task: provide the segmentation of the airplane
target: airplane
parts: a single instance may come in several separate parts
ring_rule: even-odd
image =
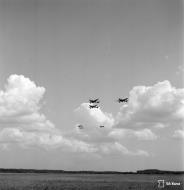
[[[89,105],[89,107],[90,109],[95,108],[99,108],[98,105]]]
[[[100,103],[99,98],[95,99],[89,99],[89,103],[91,104],[92,103]]]
[[[103,128],[105,127],[101,125],[101,126],[98,127]]]
[[[118,98],[118,100],[117,100],[119,103],[124,102],[128,102],[128,98],[123,98],[125,99]]]
[[[84,129],[84,127],[85,126],[81,125],[76,126],[80,129]]]

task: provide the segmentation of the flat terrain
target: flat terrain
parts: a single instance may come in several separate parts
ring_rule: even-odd
[[[158,186],[157,180],[165,180],[165,182],[175,183],[180,181],[180,185],[165,185],[164,189],[180,190],[184,190],[184,175],[160,175],[152,174],[154,175],[148,174],[150,175],[142,174],[65,174],[46,174],[14,173],[16,174],[10,173],[0,173],[0,190],[148,190],[159,189]]]

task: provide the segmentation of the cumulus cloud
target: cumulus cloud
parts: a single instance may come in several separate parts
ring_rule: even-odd
[[[28,78],[27,78],[22,75],[11,75],[8,79],[6,84],[5,89],[0,91],[0,145],[1,149],[5,149],[12,144],[16,144],[22,147],[38,146],[47,149],[58,148],[58,147],[66,151],[70,151],[77,152],[75,151],[84,152],[94,152],[96,149],[91,145],[82,141],[71,138],[67,138],[63,136],[61,131],[55,127],[55,125],[49,120],[46,117],[41,111],[41,102],[45,92],[45,88],[43,87],[36,86],[36,84]]]
[[[116,140],[120,140],[129,134],[129,137],[135,137],[135,136],[139,139],[157,138],[156,137],[152,132],[147,129],[143,131],[138,131],[134,133],[134,131],[127,131],[126,134],[119,133],[118,129],[113,128],[115,120],[111,114],[103,112],[100,108],[98,109],[90,109],[88,103],[82,103],[76,110],[75,108],[75,112],[77,116],[78,120],[84,127],[83,129],[79,129],[77,124],[75,130],[73,134],[69,134],[76,137],[75,138],[81,139],[91,144],[95,147],[96,147],[96,153],[101,154],[117,154],[121,155],[142,156],[149,156],[149,155],[146,151],[142,150],[131,151]],[[100,128],[101,125],[105,126],[103,127],[105,128]]]
[[[5,120],[9,117],[17,116],[21,115],[25,115],[33,113],[39,110],[40,109],[40,105],[39,104],[45,92],[45,88],[41,87],[37,87],[36,84],[28,79],[21,75],[11,75],[8,79],[7,84],[4,91],[0,90],[0,114],[1,120]]]
[[[79,119],[84,125],[89,126],[89,125],[93,127],[99,127],[100,125],[104,125],[108,128],[112,127],[114,123],[114,119],[112,115],[113,114],[103,112],[100,108],[96,109],[90,109],[89,107],[89,103],[82,103],[75,111],[78,117],[78,121]]]
[[[112,114],[103,112],[101,109],[89,109],[89,104],[85,103],[81,104],[75,111],[78,116],[78,121],[86,127],[82,130],[76,129],[78,136],[75,137],[93,143],[98,143],[98,146],[102,153],[107,153],[115,151],[119,152],[121,150],[122,153],[132,155],[138,155],[147,156],[149,155],[146,151],[142,150],[131,151],[121,144],[123,139],[127,142],[131,139],[148,141],[156,140],[163,137],[164,133],[165,132],[159,133],[160,130],[169,132],[170,136],[183,138],[183,132],[181,129],[183,125],[184,119],[184,88],[178,89],[172,86],[169,81],[165,80],[165,81],[156,83],[152,86],[137,86],[133,87],[129,94],[129,99],[128,103],[124,104],[120,107],[120,110],[114,118]],[[100,129],[98,125],[103,125],[106,127],[104,129]]]
[[[178,126],[181,126],[184,119],[184,89],[177,89],[171,85],[169,81],[162,81],[164,82],[159,82],[155,85],[146,87],[147,86],[137,86],[132,89],[129,94],[129,100],[128,104],[121,107],[120,111],[117,116],[116,121],[116,127],[123,128],[141,128],[141,127],[145,128],[145,126],[150,127],[156,127],[160,126],[163,128],[164,126],[167,127],[177,123]]]
[[[99,154],[115,154],[137,156],[149,156],[149,153],[140,149],[130,150],[122,144],[122,140],[126,139],[127,142],[132,139],[148,141],[155,140],[158,138],[157,131],[169,128],[173,128],[172,132],[173,137],[177,137],[183,138],[184,134],[182,128],[184,120],[184,89],[177,89],[171,85],[169,81],[158,82],[158,83],[152,86],[137,86],[132,89],[129,94],[129,100],[127,104],[123,104],[115,118],[111,113],[104,112],[101,108],[95,109],[89,109],[89,103],[82,103],[75,111],[77,118],[77,122],[85,127],[81,130],[76,125],[74,130],[64,135],[61,130],[55,127],[55,126],[41,111],[42,102],[45,91],[45,88],[37,86],[33,81],[21,75],[11,75],[8,79],[4,89],[0,91],[0,150],[7,149],[10,144],[16,144],[22,147],[38,146],[46,149],[59,148],[64,151],[83,152]],[[103,124],[104,128],[100,128]]]
[[[114,124],[114,119],[112,115],[112,114],[104,112],[99,108],[97,109],[90,109],[88,103],[82,103],[76,110],[75,108],[75,112],[77,119],[77,121],[85,127],[82,130],[77,127],[78,126],[77,124],[73,135],[77,138],[79,138],[85,140],[85,141],[94,143],[99,142],[97,143],[104,142],[109,142],[113,140],[109,137],[108,138],[108,134]],[[100,128],[100,126],[104,126],[104,128]]]
[[[149,129],[134,130],[130,129],[116,129],[112,130],[109,134],[109,136],[114,138],[115,139],[120,139],[118,140],[130,138],[141,140],[156,140],[157,138],[157,136]]]
[[[36,84],[28,78],[27,78],[22,75],[12,75],[8,78],[4,92],[2,89],[0,92],[0,128],[9,127],[9,126],[22,127],[27,128],[28,131],[32,128],[40,130],[41,128],[46,129],[53,129],[54,125],[48,120],[46,118],[44,114],[40,113],[41,104],[40,103],[42,99],[45,92],[45,88],[43,87],[36,86]]]
[[[85,142],[74,139],[69,139],[64,137],[60,134],[54,134],[43,132],[29,132],[16,128],[4,128],[0,133],[0,141],[3,145],[7,145],[12,143],[15,144],[19,144],[20,146],[25,148],[33,146],[38,146],[47,149],[47,150],[55,148],[60,148],[64,150],[64,151],[83,152],[94,152],[97,150],[93,146]]]
[[[118,142],[115,141],[114,143],[105,143],[100,145],[99,148],[100,152],[102,152],[104,154],[113,154],[111,153],[115,154],[119,153],[123,155],[136,156],[149,156],[149,153],[143,150],[139,150],[133,151],[128,150],[127,148]]]

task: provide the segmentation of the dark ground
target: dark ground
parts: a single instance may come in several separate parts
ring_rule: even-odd
[[[180,174],[175,175],[157,174],[64,174],[39,174],[31,173],[33,174],[25,173],[0,173],[0,190],[152,190],[159,189],[157,180],[165,180],[165,182],[180,182],[180,186],[168,185],[161,189],[168,190],[184,190],[184,175],[178,175]]]

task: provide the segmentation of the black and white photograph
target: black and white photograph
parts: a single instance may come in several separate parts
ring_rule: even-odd
[[[184,0],[0,0],[0,190],[161,190],[184,190],[184,45]]]

